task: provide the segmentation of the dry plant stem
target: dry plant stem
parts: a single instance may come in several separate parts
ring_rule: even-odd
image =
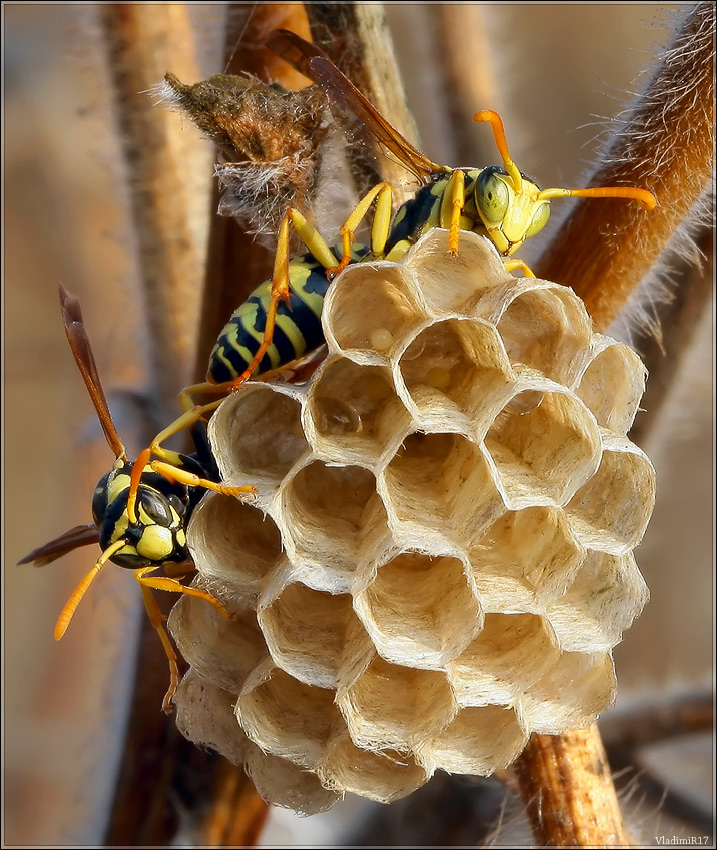
[[[654,192],[659,205],[649,213],[621,200],[587,201],[580,203],[543,255],[535,270],[538,276],[569,285],[583,298],[598,330],[605,330],[621,311],[636,286],[649,271],[709,183],[714,169],[714,4],[704,2],[692,8],[644,94],[629,110],[626,122],[607,151],[604,162],[593,175],[589,185],[638,185]]]
[[[523,797],[526,804],[536,842],[543,846],[573,846],[598,847],[632,846],[623,825],[617,798],[597,726],[557,736],[533,735],[515,768]]]
[[[218,765],[216,772],[214,793],[201,830],[201,846],[237,846],[250,847],[256,845],[269,813],[269,807],[258,795],[251,781],[241,769],[222,759]]]
[[[177,133],[179,118],[166,109],[158,107],[148,90],[161,81],[168,67],[187,80],[199,77],[186,4],[119,4],[99,5],[106,41],[120,133],[124,149],[144,292],[144,305],[136,308],[146,313],[151,356],[150,371],[155,377],[155,391],[166,409],[174,409],[177,391],[189,381],[196,342],[196,316],[199,303],[205,210],[192,181],[206,172],[207,158],[206,145],[193,133]]]
[[[438,32],[438,51],[443,60],[438,64],[444,76],[443,95],[448,103],[448,110],[451,121],[451,134],[455,147],[455,162],[466,163],[475,160],[479,162],[492,162],[496,155],[490,142],[475,132],[475,126],[469,119],[477,110],[488,107],[496,110],[500,97],[493,68],[493,48],[486,34],[485,11],[481,4],[465,4],[441,3],[428,6]],[[464,37],[467,32],[472,34],[470,40]]]
[[[675,292],[670,304],[661,305],[657,317],[660,324],[659,337],[653,336],[641,339],[639,344],[641,355],[650,376],[642,404],[630,436],[639,446],[645,446],[652,428],[658,423],[664,403],[669,400],[675,384],[682,372],[681,367],[701,322],[710,309],[710,304],[714,297],[714,252],[712,227],[704,227],[700,233],[695,235],[695,243],[706,260],[702,267],[697,267],[686,262],[678,265],[674,270]]]

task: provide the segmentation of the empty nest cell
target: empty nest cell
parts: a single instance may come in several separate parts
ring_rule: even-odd
[[[480,628],[482,620],[480,608],[468,585],[461,560],[450,557],[432,557],[419,553],[405,552],[394,557],[378,568],[376,576],[371,584],[354,598],[356,609],[381,655],[389,661],[418,668],[441,669],[464,649]]]
[[[566,513],[575,532],[587,547],[615,554],[623,554],[635,547],[642,539],[654,506],[655,473],[651,463],[645,454],[626,438],[604,433],[604,450],[599,468],[589,481],[580,488],[566,507]]]
[[[344,657],[352,655],[356,642],[367,643],[367,639],[353,609],[353,600],[350,594],[331,594],[315,590],[299,582],[291,582],[270,603],[259,607],[258,618],[270,652],[277,665],[300,681],[323,688],[337,688]]]
[[[500,489],[507,506],[515,510],[536,505],[564,505],[576,491],[596,470],[600,459],[601,447],[600,435],[594,418],[581,401],[571,393],[557,392],[544,392],[540,404],[521,414],[507,407],[498,417],[487,433],[484,445],[494,460]]]
[[[616,683],[613,663],[609,653],[576,653],[566,652],[561,654],[559,661],[533,685],[527,688],[519,699],[517,709],[524,725],[533,732],[545,734],[560,734],[566,730],[586,728],[594,722],[600,714],[613,704],[615,697]]]
[[[376,480],[369,470],[356,466],[328,466],[319,461],[314,461],[300,468],[286,483],[281,492],[281,509],[282,523],[286,530],[284,542],[292,559],[311,566],[317,577],[310,584],[339,592],[347,591],[365,547],[370,547],[375,539],[382,540],[388,533],[384,510],[376,491]],[[324,581],[320,577],[321,573],[325,574]]]
[[[541,506],[507,512],[498,518],[468,552],[472,577],[476,591],[486,612],[499,612],[504,610],[543,611],[560,597],[572,581],[585,557],[585,551],[571,531],[569,523],[560,509]]]
[[[255,668],[238,697],[235,709],[237,718],[246,735],[265,752],[285,758],[299,765],[314,770],[321,759],[327,742],[333,730],[343,725],[340,714],[334,703],[334,691],[309,685],[299,681],[268,661]]]
[[[328,747],[326,756],[318,769],[319,776],[326,787],[355,793],[381,803],[389,803],[406,796],[424,784],[430,777],[411,755],[390,749],[368,750],[356,746],[346,734],[333,738]]]
[[[542,617],[529,614],[487,613],[482,630],[461,655],[447,666],[448,678],[458,704],[462,706],[513,705],[525,689],[537,681],[559,661],[560,653],[551,628]]]
[[[299,458],[309,449],[301,424],[301,404],[279,385],[257,383],[244,385],[221,405],[210,421],[210,438],[224,480],[233,483],[252,483],[260,490],[277,486]]]
[[[273,520],[258,509],[229,496],[212,493],[206,496],[194,512],[191,523],[190,549],[197,569],[203,576],[218,579],[235,588],[237,595],[240,599],[255,599],[264,578],[282,561],[282,542],[280,532]]]
[[[523,364],[536,370],[548,378],[569,387],[573,386],[589,354],[592,335],[591,321],[582,302],[573,292],[557,285],[526,279],[522,283],[513,282],[513,299],[501,317],[497,327],[511,362]]]
[[[623,557],[590,550],[566,593],[547,610],[547,615],[562,648],[571,651],[591,652],[610,649],[621,640],[623,631],[629,627],[642,610],[647,601],[649,593],[631,552]]]
[[[397,541],[408,548],[426,547],[437,535],[458,547],[466,547],[490,525],[505,509],[493,479],[489,465],[479,447],[460,435],[452,433],[425,433],[416,432],[406,437],[402,447],[387,467],[382,477],[386,506]]]
[[[627,346],[613,341],[606,337],[596,335],[595,353],[581,380],[576,392],[594,414],[599,425],[620,434],[626,434],[632,425],[645,390],[646,370],[637,354]]]
[[[451,721],[457,709],[444,673],[406,667],[392,664],[377,656],[352,684],[338,690],[336,701],[345,719],[351,739],[360,747],[367,749],[395,749],[406,753],[434,736]]]
[[[433,769],[441,769],[451,773],[486,776],[510,765],[518,756],[527,742],[528,735],[519,722],[515,712],[511,708],[492,705],[488,706],[463,708],[438,737],[422,748],[420,756]]]

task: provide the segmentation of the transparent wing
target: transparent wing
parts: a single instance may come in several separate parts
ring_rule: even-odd
[[[315,81],[326,93],[330,99],[338,108],[347,110],[355,116],[375,142],[386,149],[406,168],[422,182],[429,182],[435,174],[452,170],[430,160],[395,129],[319,48],[292,32],[285,30],[276,30],[269,37],[266,43],[269,48],[306,76]]]

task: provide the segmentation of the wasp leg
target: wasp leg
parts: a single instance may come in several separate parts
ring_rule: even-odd
[[[167,713],[171,712],[171,701],[179,683],[179,674],[176,654],[167,634],[164,624],[165,617],[161,612],[153,595],[151,589],[177,592],[207,600],[226,618],[231,618],[231,615],[221,603],[206,592],[198,588],[186,587],[174,579],[166,577],[149,577],[148,574],[158,568],[155,564],[135,571],[134,575],[140,585],[146,610],[151,624],[157,632],[168,659],[170,671],[170,684],[163,700],[163,710]]]
[[[535,275],[525,262],[519,259],[509,259],[503,260],[506,271],[511,271],[518,269],[522,271],[524,276],[527,277],[535,278]]]
[[[171,482],[184,484],[188,486],[197,486],[226,495],[236,496],[243,495],[256,495],[256,489],[253,485],[227,486],[210,481],[173,465],[162,461],[152,461],[150,465],[153,471],[157,472]]]
[[[361,222],[367,215],[373,202],[377,201],[371,229],[371,245],[372,253],[376,256],[383,256],[390,229],[392,217],[392,185],[382,182],[373,187],[359,202],[339,230],[342,237],[342,256],[338,265],[327,269],[327,274],[333,277],[340,273],[351,262],[351,248],[355,238],[355,232]]]
[[[171,701],[179,683],[179,672],[176,654],[164,626],[164,617],[150,589],[140,582],[143,599],[146,611],[151,624],[156,631],[160,639],[169,663],[170,677],[170,683],[162,703],[162,710],[168,714],[172,711]]]
[[[441,227],[449,229],[449,253],[455,256],[458,252],[461,217],[465,204],[465,176],[463,171],[456,169],[451,174],[442,199],[439,219]]]

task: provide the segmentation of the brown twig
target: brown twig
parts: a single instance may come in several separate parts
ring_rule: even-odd
[[[606,152],[604,162],[593,175],[589,185],[631,185],[646,188],[656,195],[659,205],[649,213],[624,200],[585,201],[576,206],[575,211],[546,249],[535,269],[538,276],[571,286],[584,301],[598,329],[605,330],[625,306],[633,291],[658,260],[674,233],[682,227],[711,180],[714,168],[714,46],[715,4],[702,2],[692,8],[645,92],[628,113],[627,121]]]
[[[207,186],[209,162],[206,147],[196,134],[178,133],[179,117],[156,105],[150,91],[161,79],[169,66],[190,79],[198,75],[188,11],[185,4],[154,5],[115,3],[100,6],[117,118],[125,157],[144,294],[143,313],[147,316],[153,391],[167,409],[173,409],[177,391],[189,381],[196,342],[196,316],[200,299],[206,211],[202,203],[201,180]]]
[[[523,798],[525,802],[536,842],[543,846],[572,846],[595,847],[629,846],[630,842],[625,830],[604,749],[596,725],[589,729],[554,736],[546,735],[534,735],[515,766]]]

